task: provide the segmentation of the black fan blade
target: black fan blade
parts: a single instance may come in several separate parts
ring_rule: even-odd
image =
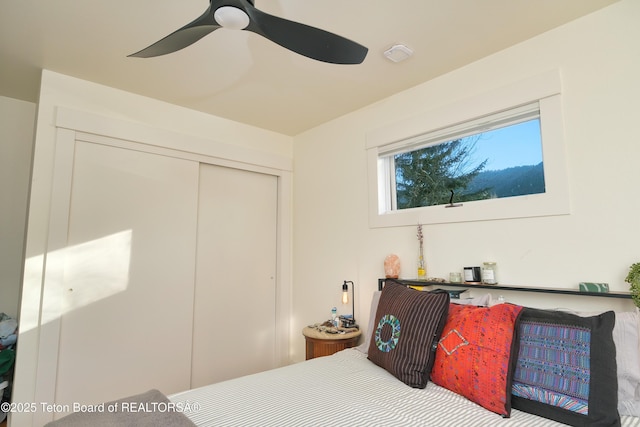
[[[250,23],[246,30],[256,33],[276,43],[285,48],[307,57],[324,62],[339,64],[360,64],[366,56],[368,49],[362,45],[340,36],[320,29],[265,13],[248,4],[244,8],[250,18]]]
[[[168,54],[184,48],[194,43],[220,27],[220,26],[214,19],[210,4],[209,8],[200,17],[172,33],[155,43],[140,51],[127,56],[132,57],[140,57],[145,58],[158,56]]]

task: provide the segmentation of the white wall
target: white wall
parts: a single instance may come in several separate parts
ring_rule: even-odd
[[[31,159],[33,147],[33,138],[36,105],[32,103],[0,96],[0,311],[5,313],[15,318],[18,314],[19,300],[21,282],[29,182],[31,169]]]
[[[636,125],[640,114],[640,25],[640,1],[624,0],[607,8],[358,111],[318,127],[295,137],[294,240],[293,350],[298,361],[304,358],[303,336],[294,332],[311,323],[326,320],[333,305],[350,312],[338,304],[342,279],[356,282],[356,316],[361,324],[367,325],[371,293],[377,288],[377,278],[383,277],[383,259],[390,253],[399,254],[402,264],[401,277],[413,278],[417,244],[415,227],[369,229],[367,217],[367,169],[365,151],[365,135],[372,130],[527,78],[554,69],[559,69],[563,79],[563,103],[572,212],[567,216],[477,222],[424,226],[429,277],[444,277],[466,265],[478,265],[485,260],[498,261],[500,283],[519,285],[575,288],[580,281],[608,282],[612,290],[628,291],[624,278],[631,263],[640,261],[640,229],[638,225],[640,170],[640,142]],[[576,297],[555,297],[513,293],[506,293],[507,300],[528,305],[590,309],[604,303],[618,310],[632,308],[630,301]]]

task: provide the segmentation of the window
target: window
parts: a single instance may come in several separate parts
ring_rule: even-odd
[[[447,133],[437,132],[420,136],[399,150],[392,148],[390,154],[385,150],[381,155],[381,160],[389,163],[388,167],[393,173],[390,191],[391,196],[390,205],[392,210],[438,205],[461,206],[461,202],[544,193],[545,189],[540,130],[539,107],[536,103],[483,118],[453,129],[447,129]]]
[[[388,127],[368,135],[368,151],[370,170],[370,223],[372,227],[468,221],[565,214],[569,213],[568,186],[566,176],[559,89],[559,80],[552,75],[545,75],[536,82],[532,91],[511,88],[471,100],[465,103]],[[388,141],[392,136],[413,132],[415,128],[422,130],[417,135]],[[501,105],[503,109],[487,111],[493,105]],[[541,95],[535,98],[530,92],[536,92]]]

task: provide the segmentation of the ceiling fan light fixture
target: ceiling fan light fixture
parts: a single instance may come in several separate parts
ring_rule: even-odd
[[[400,62],[407,59],[413,55],[413,50],[405,45],[401,44],[395,44],[383,53],[386,58],[393,62]]]
[[[253,6],[255,0],[209,0],[209,6],[199,17],[143,49],[128,56],[132,57],[147,58],[159,56],[179,51],[197,42],[204,37],[221,28],[250,31],[271,41],[291,51],[315,60],[336,64],[361,64],[366,57],[368,49],[360,44],[333,33],[263,12]]]
[[[230,29],[241,30],[245,29],[250,24],[250,20],[247,14],[242,10],[232,6],[223,6],[215,10],[214,14],[214,18],[217,23],[224,28]]]

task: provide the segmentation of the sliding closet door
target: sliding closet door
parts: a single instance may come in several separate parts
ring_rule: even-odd
[[[61,297],[62,309],[56,388],[56,402],[62,404],[77,402],[100,402],[156,388],[166,393],[189,389],[196,230],[198,163],[169,157],[85,142],[76,142],[70,203],[68,233]]]
[[[200,190],[199,201],[193,356],[192,369],[192,388],[268,369],[275,367],[275,323],[276,315],[275,298],[276,286],[277,176],[203,164],[200,169]]]

